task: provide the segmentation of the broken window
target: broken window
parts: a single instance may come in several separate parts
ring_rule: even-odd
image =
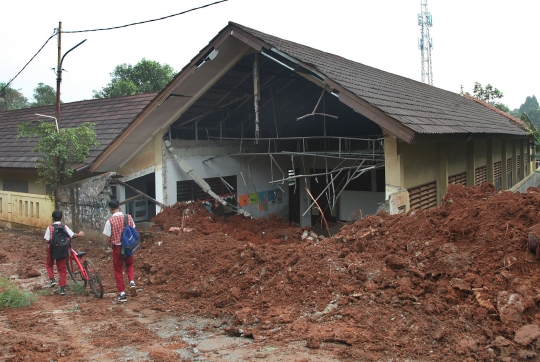
[[[233,210],[225,210],[224,206],[213,198],[207,193],[193,180],[188,180],[184,181],[177,181],[177,202],[188,201],[201,201],[209,211],[218,214],[223,214]],[[210,178],[204,179],[215,193],[224,199],[230,204],[236,206],[237,204],[237,175],[230,176]]]

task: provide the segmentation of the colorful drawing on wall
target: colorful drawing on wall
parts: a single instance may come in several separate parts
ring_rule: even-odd
[[[242,195],[240,195],[238,196],[238,200],[239,206],[244,207],[250,204],[250,197],[246,194]]]
[[[249,194],[249,204],[254,205],[259,203],[258,194],[256,193],[251,193],[253,194]]]
[[[263,191],[258,193],[259,203],[259,210],[263,211],[268,210],[268,191]]]
[[[278,203],[282,203],[283,199],[282,201],[282,191],[279,189],[277,189],[275,190],[276,194],[276,198]]]
[[[268,193],[268,201],[271,201],[273,204],[275,200],[276,191],[275,193],[275,190],[269,190]]]

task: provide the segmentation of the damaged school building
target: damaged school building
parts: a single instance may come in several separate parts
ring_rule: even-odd
[[[304,226],[319,223],[323,217],[328,222],[345,221],[371,214],[383,206],[393,213],[405,212],[410,208],[428,208],[438,206],[450,183],[477,185],[489,180],[500,190],[513,189],[531,173],[532,140],[520,121],[486,103],[393,74],[230,22],[175,77],[160,93],[67,103],[61,106],[60,127],[72,127],[84,122],[94,122],[100,146],[93,149],[85,164],[79,165],[71,184],[62,187],[58,196],[61,207],[66,211],[66,221],[73,229],[100,234],[108,215],[107,201],[116,196],[138,223],[148,221],[164,207],[180,201],[201,200],[215,213],[235,212],[258,218],[275,214]],[[41,208],[47,203],[45,188],[37,185],[32,140],[16,139],[18,123],[41,119],[34,114],[54,114],[54,106],[0,112],[0,120],[6,131],[1,133],[0,176],[0,220],[5,224],[24,224],[43,227],[50,222],[50,210]]]

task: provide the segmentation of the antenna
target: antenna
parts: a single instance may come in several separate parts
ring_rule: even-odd
[[[418,16],[418,24],[421,28],[421,38],[418,39],[418,45],[421,52],[421,81],[428,84],[433,85],[433,77],[432,66],[431,51],[433,47],[433,41],[429,33],[429,29],[432,25],[432,17],[431,13],[427,10],[427,0],[421,0],[421,12]]]

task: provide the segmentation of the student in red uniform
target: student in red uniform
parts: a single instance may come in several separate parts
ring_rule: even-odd
[[[124,290],[123,267],[125,263],[126,271],[130,285],[130,293],[131,297],[135,297],[137,294],[134,278],[133,256],[125,257],[122,253],[121,236],[124,229],[124,215],[120,210],[119,200],[111,199],[109,203],[109,210],[113,216],[106,222],[103,232],[105,234],[112,245],[112,257],[117,290],[119,294],[117,300],[120,302],[126,302],[127,298]],[[128,213],[128,221],[131,226],[136,227],[132,218]]]
[[[46,268],[50,282],[49,287],[51,288],[57,285],[57,283],[54,277],[54,261],[51,256],[50,246],[50,242],[52,238],[54,231],[54,225],[56,224],[60,225],[63,217],[63,212],[60,210],[55,210],[52,214],[53,221],[53,225],[48,226],[45,233],[44,238],[48,243],[46,259]],[[57,270],[59,274],[60,292],[61,295],[65,295],[66,277],[67,272],[66,265],[67,258],[60,259],[56,259],[56,264]],[[76,234],[65,224],[64,229],[70,238],[84,236],[84,232],[80,231],[80,232]]]

